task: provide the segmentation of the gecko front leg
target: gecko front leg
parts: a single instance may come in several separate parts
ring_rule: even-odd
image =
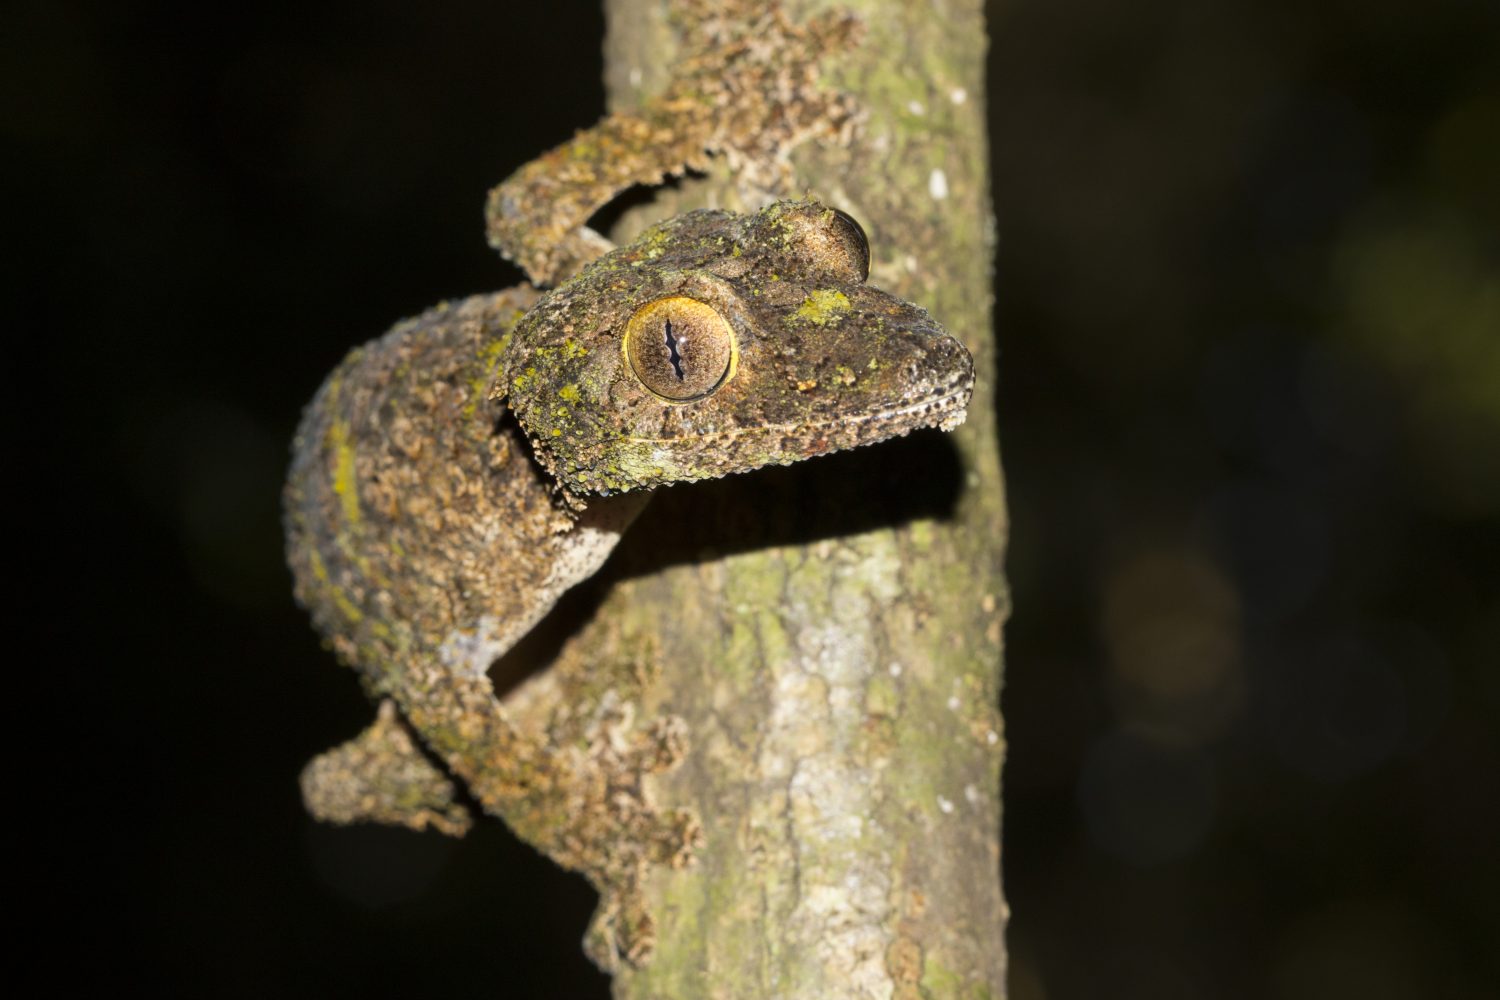
[[[633,185],[654,185],[687,171],[703,169],[711,155],[724,155],[740,180],[771,194],[786,194],[788,152],[812,136],[840,136],[856,117],[851,97],[818,86],[818,67],[828,54],[852,45],[860,23],[849,13],[831,12],[798,25],[788,20],[778,3],[751,0],[679,0],[672,6],[682,42],[667,88],[635,110],[614,113],[520,169],[490,192],[487,210],[489,243],[543,285],[554,283],[610,250],[611,243],[585,225],[594,212]]]
[[[462,836],[472,827],[472,817],[452,777],[430,761],[397,713],[395,704],[388,699],[381,701],[376,721],[357,737],[315,758],[304,770],[301,779],[302,795],[310,813],[319,820],[342,824],[374,822],[403,826],[419,831],[431,829],[453,836]]]

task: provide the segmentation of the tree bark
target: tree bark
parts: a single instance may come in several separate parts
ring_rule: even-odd
[[[923,433],[886,445],[723,481],[664,490],[616,553],[609,596],[566,655],[585,658],[649,647],[656,672],[639,705],[642,716],[675,715],[685,720],[689,748],[682,767],[649,780],[658,808],[691,810],[702,824],[703,842],[686,868],[653,868],[645,890],[657,940],[649,962],[616,969],[615,996],[622,998],[1002,997],[1005,906],[1000,884],[1001,626],[1010,605],[1001,569],[1007,526],[994,411],[995,353],[991,332],[992,231],[984,127],[984,25],[978,0],[844,0],[866,25],[858,47],[829,57],[822,82],[855,95],[865,116],[849,145],[803,146],[794,160],[793,195],[810,193],[853,214],[869,231],[873,254],[871,282],[928,308],[975,356],[978,378],[967,424],[954,434]],[[607,81],[613,106],[629,106],[660,85],[676,45],[663,0],[608,0]],[[743,190],[723,164],[622,217],[615,235],[624,239],[643,222],[696,206],[753,207],[769,192]],[[829,5],[804,0],[786,4],[794,21]]]

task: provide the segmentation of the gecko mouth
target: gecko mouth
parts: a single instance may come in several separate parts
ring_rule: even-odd
[[[883,412],[837,417],[796,424],[770,425],[755,429],[758,435],[781,435],[806,439],[826,438],[830,443],[836,438],[844,442],[825,449],[832,450],[875,443],[929,427],[935,427],[943,431],[953,430],[965,422],[973,387],[971,378],[955,379],[956,384],[912,400],[897,408]]]
[[[804,459],[878,443],[931,427],[949,432],[964,423],[973,389],[973,370],[964,351],[965,364],[951,368],[941,383],[915,395],[908,393],[900,404],[852,415],[846,414],[782,423],[766,423],[696,435],[696,445],[717,458],[712,464],[695,466],[677,464],[667,481],[694,481],[774,465],[788,465]],[[667,451],[682,438],[645,436],[628,438],[630,445],[655,462],[666,462]]]
[[[895,423],[907,425],[904,430],[896,431],[897,435],[905,433],[909,430],[935,426],[944,431],[955,429],[966,421],[968,403],[972,397],[973,381],[972,374],[955,378],[953,384],[922,399],[915,400],[894,411],[858,418],[853,421],[873,425],[877,428]],[[838,421],[827,421],[832,424]]]

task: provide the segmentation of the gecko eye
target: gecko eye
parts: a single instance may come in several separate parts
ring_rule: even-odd
[[[868,279],[870,256],[868,240],[861,225],[850,215],[840,210],[810,204],[802,213],[788,215],[787,222],[798,229],[803,257],[813,274],[846,283],[861,283]]]
[[[848,266],[858,273],[860,282],[867,280],[869,275],[870,253],[868,239],[860,223],[850,215],[836,208],[832,208],[833,222],[831,227],[840,235],[840,243],[847,257]]]
[[[736,344],[733,332],[723,317],[707,303],[680,294],[651,301],[637,309],[628,322],[624,338],[624,349],[633,373],[653,393],[671,402],[685,402],[701,398],[716,390],[732,373],[736,357]]]

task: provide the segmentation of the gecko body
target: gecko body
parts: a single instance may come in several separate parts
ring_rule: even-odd
[[[436,307],[353,352],[320,388],[299,429],[286,494],[289,555],[299,599],[340,657],[360,672],[368,690],[413,712],[411,675],[439,671],[474,682],[576,583],[596,571],[655,487],[783,464],[962,419],[974,376],[966,350],[921,309],[865,284],[868,250],[862,230],[844,213],[809,201],[776,203],[754,214],[697,211],[663,222],[545,295],[525,286]]]
[[[692,211],[661,222],[618,250],[585,225],[592,212],[631,184],[651,184],[722,152],[750,178],[775,180],[788,150],[816,133],[843,134],[853,115],[850,99],[815,86],[818,61],[858,33],[852,17],[834,13],[797,26],[759,0],[677,0],[689,46],[663,96],[634,112],[618,112],[518,171],[490,195],[490,238],[537,283],[437,306],[352,352],[318,390],[298,429],[283,505],[295,593],[326,642],[380,704],[373,726],[311,762],[302,776],[303,797],[314,816],[334,822],[376,821],[461,835],[473,822],[464,794],[562,865],[585,872],[603,896],[590,937],[590,955],[605,969],[646,959],[654,936],[641,889],[651,865],[686,863],[700,837],[694,815],[654,805],[644,779],[681,761],[689,739],[680,720],[636,718],[634,706],[651,673],[649,656],[541,679],[499,698],[486,670],[533,628],[571,586],[595,573],[656,488],[789,463],[927,428],[960,424],[974,383],[969,353],[922,309],[867,284],[871,251],[858,222],[816,201],[775,201],[756,212]]]

